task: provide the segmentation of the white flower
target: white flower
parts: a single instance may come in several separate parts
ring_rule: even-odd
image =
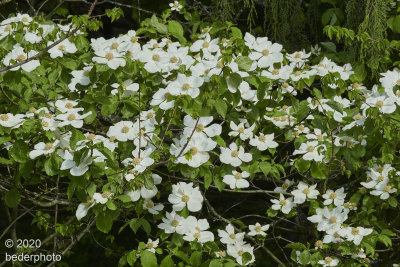
[[[155,253],[155,248],[157,248],[159,243],[159,239],[157,237],[157,239],[153,241],[153,240],[149,238],[146,245],[146,250],[151,251],[149,252]]]
[[[383,182],[378,183],[375,188],[377,188],[369,193],[376,196],[378,196],[384,200],[389,198],[391,193],[393,193],[397,192],[397,190],[393,185],[392,183],[387,181],[383,181]]]
[[[226,230],[218,230],[218,234],[221,239],[219,240],[223,243],[229,245],[237,243],[243,242],[244,236],[246,234],[242,233],[235,233],[234,227],[230,224],[228,224],[225,229]]]
[[[207,162],[209,160],[209,156],[208,151],[213,150],[216,146],[216,142],[207,137],[200,135],[191,138],[189,142],[187,142],[186,138],[181,138],[180,143],[177,147],[173,144],[172,144],[169,152],[177,157],[180,152],[181,156],[175,160],[178,163],[186,164],[192,167],[196,168]],[[185,149],[182,151],[183,147]]]
[[[10,113],[6,113],[8,114],[1,114],[0,117],[0,125],[4,126],[2,127],[13,128],[17,128],[22,125],[25,120],[23,114],[18,114],[14,115]]]
[[[291,193],[294,197],[294,203],[299,204],[301,204],[305,202],[307,198],[310,199],[316,199],[319,194],[318,190],[315,189],[317,185],[317,184],[310,186],[304,183],[305,182],[300,182],[298,185],[297,189],[292,191]]]
[[[348,209],[344,209],[342,205],[333,209],[329,209],[328,207],[324,207],[324,209],[318,208],[316,210],[316,215],[311,216],[307,218],[310,221],[314,223],[318,223],[317,228],[318,231],[326,231],[326,230],[340,226],[346,219],[347,221],[349,211]]]
[[[53,153],[57,147],[59,143],[59,140],[54,141],[56,142],[49,142],[47,143],[41,142],[35,145],[33,150],[29,153],[29,157],[32,159],[34,159],[39,156],[41,155],[45,155]]]
[[[396,86],[400,86],[400,72],[397,68],[392,71],[388,71],[385,73],[381,73],[382,78],[379,79],[379,80],[387,93],[393,93],[393,88]]]
[[[309,161],[312,160],[319,162],[323,161],[324,155],[320,154],[319,153],[318,149],[319,147],[326,148],[322,145],[318,145],[318,141],[307,141],[309,142],[302,143],[299,148],[300,149],[296,149],[293,153],[293,155],[302,154],[303,154],[302,158]]]
[[[279,200],[275,199],[271,199],[271,202],[274,203],[271,207],[274,210],[281,210],[283,214],[288,214],[294,206],[293,199],[294,198],[290,197],[286,199],[283,194],[280,194],[280,198]]]
[[[259,136],[255,136],[254,138],[250,139],[250,145],[255,146],[261,151],[265,151],[265,150],[270,148],[274,148],[278,147],[278,143],[274,141],[274,133],[265,135],[262,133],[260,133]]]
[[[346,198],[346,193],[344,193],[344,187],[340,188],[335,191],[328,189],[325,194],[322,195],[322,197],[326,200],[322,203],[324,203],[324,205],[329,205],[333,203],[334,203],[335,206],[342,206],[344,202],[345,196]]]
[[[133,122],[129,121],[121,121],[110,127],[107,133],[107,136],[112,137],[112,136],[119,141],[123,141],[124,142],[128,140],[132,140],[136,137],[138,129],[134,129],[134,125]]]
[[[95,202],[91,200],[87,203],[80,203],[77,208],[76,212],[76,216],[79,222],[83,217],[85,217],[86,216],[90,208],[96,204]]]
[[[238,136],[239,134],[240,139],[244,141],[245,140],[252,138],[253,134],[253,131],[255,127],[255,124],[254,124],[248,128],[245,128],[244,123],[245,122],[242,122],[237,125],[232,121],[230,123],[230,128],[233,130],[227,135],[232,136]]]
[[[213,233],[209,231],[204,231],[208,229],[209,229],[209,224],[206,219],[201,219],[197,220],[194,216],[189,216],[183,222],[186,226],[187,231],[186,231],[184,236],[183,239],[190,242],[191,241],[197,240],[197,242],[202,243],[208,242],[210,241],[214,241],[214,237]]]
[[[141,173],[154,163],[154,158],[153,160],[150,156],[151,154],[154,150],[154,148],[150,147],[145,150],[138,149],[138,148],[133,151],[132,152],[132,158],[128,158],[122,161],[122,162],[125,166],[132,165],[133,165],[133,167],[132,171],[134,172]],[[139,158],[139,154],[140,152],[140,156]]]
[[[252,160],[252,156],[250,153],[246,153],[244,152],[244,148],[240,146],[239,149],[235,143],[229,144],[229,148],[225,148],[221,147],[220,149],[221,149],[220,159],[222,163],[229,164],[235,167],[237,167],[241,165],[243,160],[243,162],[249,162]]]
[[[339,230],[339,234],[342,236],[343,236],[349,241],[353,241],[354,244],[358,246],[361,242],[364,236],[370,235],[373,231],[373,229],[371,229],[360,227],[347,227]]]
[[[54,59],[54,58],[61,57],[66,53],[73,53],[77,52],[77,49],[74,43],[72,43],[67,39],[65,39],[65,40],[61,42],[47,51],[50,53],[50,57]],[[54,43],[53,41],[49,41],[47,44],[48,47]]]
[[[39,53],[34,50],[30,50],[27,54],[24,50],[18,43],[17,45],[15,45],[12,51],[5,56],[3,60],[3,64],[6,66],[14,65],[16,63],[20,63],[25,61]],[[38,60],[31,60],[19,66],[10,69],[11,71],[15,71],[21,69],[27,72],[30,72],[34,70],[40,65],[40,61]]]
[[[184,118],[184,126],[185,126],[184,130],[183,135],[188,137],[193,133],[192,138],[198,136],[213,137],[221,134],[222,130],[222,129],[221,125],[217,124],[210,124],[213,120],[213,116],[205,117],[201,117],[197,119],[193,119],[190,115],[186,115]],[[193,130],[194,128],[197,128],[193,131]]]
[[[186,75],[182,74],[179,73],[176,80],[172,82],[167,86],[167,90],[173,95],[188,95],[192,98],[196,98],[200,93],[200,91],[199,87],[204,83],[204,79],[200,77],[196,76],[192,76],[188,77]]]
[[[75,128],[81,128],[83,125],[83,119],[90,115],[91,115],[92,111],[90,111],[82,115],[81,115],[75,111],[74,111],[66,113],[57,115],[56,118],[56,119],[61,121],[58,125],[58,127],[61,127],[69,125],[73,126]]]
[[[254,252],[253,254],[254,249],[253,247],[246,243],[239,242],[232,245],[227,246],[227,254],[235,258],[237,263],[241,265],[243,265],[243,257],[242,259],[243,254],[247,252],[250,253],[251,257],[251,260],[244,265],[247,265],[252,263],[255,261]]]
[[[121,54],[114,50],[106,50],[102,49],[100,50],[95,50],[95,52],[96,56],[92,58],[92,61],[102,64],[107,64],[109,68],[115,70],[119,67],[123,67],[127,64],[125,60]]]
[[[276,187],[274,190],[274,192],[279,193],[286,193],[288,188],[295,183],[291,180],[287,179],[286,178],[284,182],[280,187]]]
[[[324,260],[319,260],[318,263],[319,264],[325,267],[326,266],[337,266],[339,262],[339,260],[335,258],[327,257],[325,257]]]
[[[172,185],[172,193],[168,196],[168,201],[173,204],[173,210],[178,211],[182,210],[187,205],[188,210],[194,212],[200,211],[202,207],[203,197],[200,192],[199,187],[194,188],[193,183],[189,183],[179,182],[179,183]]]
[[[165,233],[172,233],[176,232],[179,234],[184,234],[185,230],[183,223],[185,219],[177,214],[176,214],[175,210],[170,213],[166,212],[165,218],[161,218],[163,222],[158,225],[158,228],[163,229]]]
[[[71,169],[70,170],[71,175],[76,176],[80,176],[84,174],[89,169],[89,165],[92,163],[92,159],[88,154],[77,166],[77,164],[73,159],[73,155],[67,150],[66,150],[62,153],[64,154],[58,153],[64,160],[60,167],[60,171],[61,170]],[[56,151],[60,153],[60,150]]]
[[[171,109],[173,106],[174,108],[175,100],[169,101],[167,100],[170,95],[171,97],[171,95],[167,89],[160,88],[158,91],[153,94],[152,99],[150,103],[151,106],[158,106],[160,109],[165,110]]]
[[[155,205],[153,201],[150,199],[144,199],[143,204],[143,209],[146,210],[152,214],[155,215],[159,214],[159,212],[163,210],[164,206],[163,204],[159,204]]]
[[[273,65],[274,63],[281,62],[283,59],[283,54],[281,53],[282,47],[282,45],[275,43],[274,44],[270,42],[267,38],[263,38],[263,40],[259,43],[254,46],[255,51],[250,53],[249,56],[250,59],[259,61],[257,62],[259,68],[266,68]]]
[[[246,180],[244,180],[250,176],[251,175],[247,172],[245,171],[241,172],[233,171],[232,172],[233,175],[226,175],[223,177],[223,181],[224,183],[229,185],[231,189],[240,188],[245,188],[249,187],[249,182]]]
[[[270,226],[269,224],[261,226],[258,222],[254,225],[249,225],[249,230],[251,231],[247,234],[251,236],[259,235],[266,236],[265,230],[266,231],[268,230]]]
[[[169,3],[170,8],[171,6],[171,11],[175,11],[179,12],[183,7],[178,1],[174,1],[173,3]]]
[[[384,96],[379,96],[377,97],[371,97],[367,98],[366,103],[371,106],[374,107],[378,108],[380,112],[385,114],[389,114],[393,113],[396,109],[396,107],[394,99]]]
[[[111,87],[116,88],[111,91],[112,96],[113,95],[116,95],[118,92],[118,88],[122,87],[121,88],[124,96],[132,96],[136,92],[139,90],[139,84],[137,83],[132,83],[134,82],[130,79],[128,79],[119,84],[120,83],[115,83],[111,84]]]
[[[98,193],[97,192],[93,194],[93,198],[96,203],[105,204],[106,204],[108,200],[108,199],[114,194],[107,191],[104,191],[102,194]]]

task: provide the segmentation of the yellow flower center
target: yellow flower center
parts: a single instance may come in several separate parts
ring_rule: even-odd
[[[112,53],[108,52],[109,53],[106,53],[105,57],[107,60],[111,60],[114,59],[114,55]]]
[[[178,58],[174,56],[170,58],[170,62],[173,63],[177,63],[178,62]]]
[[[138,40],[139,39],[135,36],[132,36],[130,39],[130,40],[132,43],[136,43]]]
[[[0,117],[1,120],[4,121],[8,121],[9,120],[9,116],[6,114],[1,114]]]
[[[46,121],[43,121],[42,124],[43,127],[48,127],[49,125],[50,124]]]
[[[147,248],[152,249],[154,246],[155,245],[151,242],[147,244]]]
[[[290,85],[286,82],[285,82],[281,85],[285,88],[288,88],[289,86]]]
[[[158,61],[160,59],[160,55],[156,54],[155,53],[152,57],[152,58],[154,61]]]
[[[73,108],[73,104],[70,102],[69,102],[65,104],[65,108],[69,109]]]
[[[146,203],[146,207],[149,209],[154,207],[154,203],[150,200],[149,199]]]
[[[236,150],[235,150],[231,152],[231,156],[234,157],[238,157],[239,156],[239,152]]]
[[[204,41],[203,46],[203,48],[208,48],[210,45],[210,43],[206,41]]]
[[[115,43],[112,43],[111,48],[114,49],[118,49],[119,45],[117,42],[113,42]]]
[[[337,222],[337,217],[336,216],[332,216],[331,218],[330,216],[329,222],[332,224]]]
[[[326,263],[330,263],[334,260],[330,257],[326,257],[325,260]]]
[[[279,75],[280,71],[279,73],[279,69],[274,69],[272,72],[273,75]]]
[[[283,200],[280,200],[279,204],[283,206],[287,204],[287,201],[285,199],[281,199]]]
[[[189,201],[190,197],[188,195],[184,194],[181,199],[183,202],[187,203]]]
[[[198,132],[202,132],[204,129],[205,128],[204,125],[200,124],[199,123],[196,127],[196,131]]]
[[[179,223],[177,220],[173,220],[171,223],[171,226],[176,227],[180,224]]]
[[[159,46],[159,44],[158,43],[154,43],[153,46],[153,48],[158,48]]]
[[[376,107],[381,108],[384,104],[385,103],[381,100],[380,100],[376,102]]]
[[[334,192],[330,194],[330,198],[332,199],[336,199],[337,198],[337,194]]]
[[[307,152],[313,152],[315,149],[315,147],[311,145],[310,144],[307,148]]]
[[[397,85],[400,85],[400,80],[399,78],[396,82]]]
[[[200,233],[196,233],[192,236],[196,239],[199,239],[200,237]]]
[[[46,143],[45,146],[45,150],[49,150],[52,149],[54,145],[52,144],[54,143]]]
[[[262,55],[264,56],[268,56],[270,53],[271,52],[267,49],[266,49],[262,51]]]
[[[234,175],[235,179],[240,180],[238,179],[242,179],[242,174],[239,172],[238,172]]]
[[[105,191],[102,193],[102,197],[105,198],[109,198],[111,196],[111,192],[107,191]]]
[[[266,141],[266,139],[265,135],[261,134],[258,138],[259,141],[264,142]]]
[[[123,128],[122,126],[121,132],[124,133],[128,133],[130,129],[128,126],[124,126]]]
[[[193,156],[197,154],[198,152],[198,148],[194,147],[193,146],[190,150],[191,155],[193,155]]]
[[[305,188],[305,190],[304,188],[302,192],[307,195],[312,191],[308,188]]]
[[[141,158],[139,158],[135,157],[135,159],[134,157],[132,161],[134,165],[139,165],[141,162]]]
[[[22,54],[21,54],[17,56],[17,61],[23,61],[27,59],[26,55]]]
[[[245,129],[243,127],[239,127],[241,128],[238,128],[238,132],[242,134],[243,134]]]
[[[112,136],[108,139],[112,142],[114,142],[116,139],[116,137],[114,136]]]
[[[236,237],[237,236],[233,233],[232,233],[228,236],[232,239],[235,239]]]
[[[61,44],[58,46],[58,50],[63,51],[65,50],[65,45]]]
[[[295,74],[296,76],[300,76],[301,75],[301,71],[296,71]]]
[[[11,31],[12,30],[12,26],[10,25],[6,25],[5,30],[7,31]]]
[[[255,227],[255,231],[257,232],[261,232],[262,228],[262,227],[258,225],[256,226]]]
[[[355,82],[354,84],[353,82],[353,88],[358,89],[360,87],[359,83]]]
[[[301,53],[296,53],[295,56],[296,60],[297,59],[301,58]]]
[[[359,230],[357,228],[353,228],[351,232],[353,236],[354,235],[358,235],[359,234]]]
[[[96,137],[96,135],[92,133],[90,133],[89,135],[88,133],[87,139],[93,141]]]
[[[89,73],[91,73],[87,70],[86,69],[83,73],[83,76],[89,77]]]
[[[189,83],[185,83],[182,85],[182,89],[185,91],[189,90],[190,88],[190,84]]]
[[[67,119],[69,120],[67,121],[72,121],[76,120],[76,115],[74,114],[70,114],[71,115],[68,115]]]

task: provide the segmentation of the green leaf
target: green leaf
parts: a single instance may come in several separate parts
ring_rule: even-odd
[[[176,38],[181,42],[186,42],[185,38],[184,37],[184,31],[182,25],[178,22],[174,20],[170,20],[169,22],[168,20],[168,31]]]
[[[393,32],[398,33],[400,33],[400,15],[398,15],[394,18],[393,23],[393,24],[392,28]]]
[[[171,257],[171,255],[170,257],[169,255],[165,257],[161,262],[160,267],[173,267],[175,266],[174,262]]]
[[[253,62],[249,57],[245,56],[240,56],[236,58],[235,61],[238,65],[239,69],[243,70],[244,71],[249,71],[251,67]]]
[[[261,162],[260,161],[259,166],[261,170],[264,174],[266,176],[270,173],[271,169],[271,164],[268,162]]]
[[[19,192],[16,188],[12,188],[12,189],[8,191],[5,195],[4,200],[8,207],[13,208],[17,206],[20,202],[21,201],[21,197]]]
[[[397,199],[393,197],[390,197],[388,200],[389,205],[392,207],[397,207],[398,203]]]
[[[191,261],[192,266],[196,267],[200,265],[201,264],[202,256],[202,252],[200,251],[197,251],[193,252],[190,258],[190,263]]]
[[[216,111],[224,118],[226,117],[228,107],[226,102],[224,100],[220,99],[216,101],[215,106]]]
[[[243,265],[247,265],[245,264],[252,260],[252,257],[250,253],[249,252],[245,252],[242,256],[242,261]]]
[[[322,163],[312,162],[311,167],[311,175],[315,178],[322,179],[327,177],[328,173],[328,168],[326,164]]]
[[[137,251],[135,250],[130,251],[127,255],[127,261],[130,266],[133,266],[137,259]]]
[[[232,35],[234,37],[239,38],[237,39],[242,39],[243,37],[242,33],[240,29],[236,27],[231,27]]]
[[[141,265],[144,267],[157,267],[157,259],[154,253],[145,250],[141,252]]]
[[[30,150],[28,145],[23,141],[21,140],[17,140],[10,149],[9,152],[10,156],[16,161],[21,163],[26,161],[27,159],[28,161],[28,154]]]
[[[221,260],[217,259],[213,259],[213,261],[212,259],[209,265],[209,267],[223,267],[223,264]]]
[[[76,144],[78,141],[86,139],[85,135],[80,131],[74,128],[70,131],[72,132],[70,140],[70,145],[72,149],[74,149],[76,148]]]
[[[98,217],[96,221],[96,225],[99,231],[100,230],[102,232],[107,233],[111,230],[112,226],[113,219],[110,213],[106,212],[101,212],[98,216]]]
[[[321,45],[326,49],[331,52],[337,53],[336,52],[336,45],[332,42],[320,42]]]
[[[159,22],[157,17],[154,13],[153,16],[151,18],[151,25],[156,28],[157,31],[162,34],[166,34],[168,33],[168,29],[167,26]]]
[[[265,82],[261,84],[257,89],[257,97],[259,100],[263,100],[269,86],[269,83],[267,82]]]
[[[303,173],[309,169],[311,164],[311,161],[304,160],[303,158],[300,158],[295,161],[295,166],[298,171],[302,173]]]
[[[304,250],[306,251],[301,252],[299,256],[300,262],[304,265],[310,264],[309,263],[310,259],[311,255],[310,257],[310,252],[308,250]]]

